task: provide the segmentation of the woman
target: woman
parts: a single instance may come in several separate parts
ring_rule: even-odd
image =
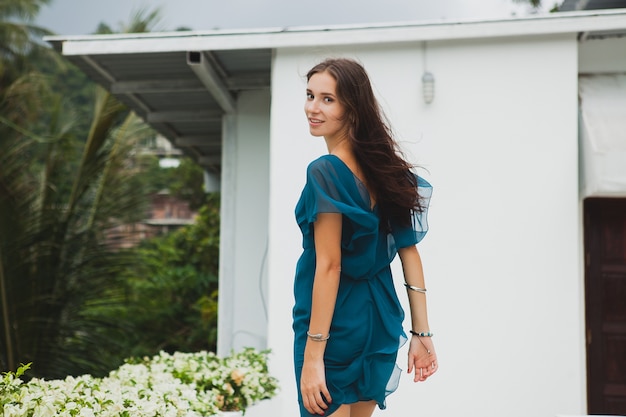
[[[349,59],[329,59],[313,67],[307,75],[305,111],[311,135],[324,137],[329,153],[312,162],[307,169],[307,182],[296,208],[296,218],[303,234],[303,253],[297,264],[294,293],[296,302],[293,311],[295,339],[294,355],[301,416],[328,415],[335,417],[370,417],[376,405],[385,409],[385,397],[396,389],[399,375],[396,359],[398,349],[407,340],[402,325],[404,314],[396,295],[389,265],[397,252],[401,260],[410,305],[412,325],[408,357],[408,373],[414,372],[414,381],[424,381],[437,370],[437,360],[428,323],[424,279],[420,256],[415,246],[426,233],[426,212],[431,190],[430,184],[409,171],[411,166],[401,157],[373,93],[367,73],[361,65]]]

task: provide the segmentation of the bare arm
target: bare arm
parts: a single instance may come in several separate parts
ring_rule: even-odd
[[[317,334],[328,335],[335,306],[339,284],[341,265],[341,249],[342,215],[335,213],[320,213],[314,225],[314,236],[316,256],[316,267],[313,286],[311,315],[309,330],[310,334]],[[327,406],[322,396],[329,402],[332,400],[326,385],[323,357],[326,346],[326,342],[315,341],[308,337],[304,355],[304,361],[301,379],[301,390],[304,406],[309,412],[322,415]]]
[[[424,381],[438,369],[438,364],[433,342],[431,337],[423,337],[411,335],[411,341],[409,346],[408,361],[408,373],[415,371],[414,382]],[[408,247],[399,249],[398,253],[402,263],[403,270],[405,281],[408,285],[419,288],[426,288],[421,258],[417,249],[414,245]],[[409,301],[412,327],[412,330],[416,332],[431,332],[428,321],[427,308],[426,293],[419,292],[407,289]]]

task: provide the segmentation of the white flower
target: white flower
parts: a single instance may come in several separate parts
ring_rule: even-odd
[[[82,417],[95,417],[95,413],[93,409],[85,407],[80,409],[79,416]]]
[[[33,417],[52,417],[55,413],[55,411],[53,405],[49,403],[43,402],[42,403],[36,406],[33,415]]]
[[[95,378],[88,375],[48,381],[35,378],[26,383],[11,373],[6,373],[0,380],[0,404],[3,417],[118,417],[122,416],[143,417],[199,417],[216,415],[220,408],[231,410],[237,409],[244,410],[260,400],[274,396],[278,389],[277,380],[269,375],[267,368],[267,352],[258,352],[252,349],[245,350],[225,358],[219,358],[214,353],[205,351],[192,353],[176,352],[171,355],[163,351],[152,358],[145,358],[139,363],[126,363],[103,378]]]

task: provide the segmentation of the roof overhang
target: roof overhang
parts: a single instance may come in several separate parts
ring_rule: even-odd
[[[51,36],[43,38],[64,56],[75,64],[92,79],[110,91],[174,144],[209,169],[219,170],[221,149],[222,116],[236,111],[237,95],[244,90],[270,88],[272,57],[274,49],[292,47],[357,45],[463,39],[565,34],[578,34],[579,39],[626,35],[626,9],[559,13],[508,19],[472,20],[453,22],[419,22],[321,27],[277,28],[229,31],[203,31],[73,36]]]

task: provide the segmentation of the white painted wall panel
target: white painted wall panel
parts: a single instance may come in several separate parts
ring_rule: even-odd
[[[223,163],[221,244],[220,265],[220,297],[218,323],[218,353],[225,356],[232,349],[238,350],[247,345],[262,349],[267,347],[267,279],[266,259],[269,207],[269,117],[270,91],[252,91],[239,94],[237,113],[229,124],[230,128],[225,130]]]
[[[436,79],[436,99],[430,106],[422,102],[420,81],[424,65],[422,44],[338,49],[278,49],[273,74],[270,168],[270,243],[269,272],[270,307],[269,346],[274,350],[273,370],[280,376],[284,393],[272,403],[277,416],[297,415],[291,356],[291,317],[293,272],[300,252],[300,235],[292,213],[305,179],[307,163],[326,151],[323,140],[309,137],[302,109],[305,95],[304,73],[318,60],[328,55],[357,57],[367,67],[381,101],[410,159],[428,169],[420,171],[435,187],[431,210],[431,233],[420,246],[425,265],[430,306],[430,315],[441,365],[440,372],[425,384],[413,385],[408,375],[388,401],[388,412],[375,412],[377,416],[413,413],[432,416],[469,415],[492,416],[553,416],[559,413],[582,413],[585,409],[584,356],[579,245],[580,233],[577,161],[577,43],[573,36],[435,42],[428,45],[426,63]],[[401,282],[399,265],[394,264],[397,280]],[[405,349],[398,360],[405,367]]]
[[[442,369],[437,379],[419,388],[428,403],[428,415],[539,416],[551,416],[561,412],[583,412],[585,408],[580,259],[578,249],[579,230],[576,111],[576,44],[573,38],[534,38],[479,41],[475,42],[442,42],[429,47],[428,64],[437,79],[437,94],[434,104],[420,112],[417,121],[423,130],[423,142],[415,147],[430,171],[435,188],[431,218],[432,232],[423,245],[431,304],[432,327],[436,331]],[[403,384],[400,391],[405,394],[407,408],[414,388]]]

